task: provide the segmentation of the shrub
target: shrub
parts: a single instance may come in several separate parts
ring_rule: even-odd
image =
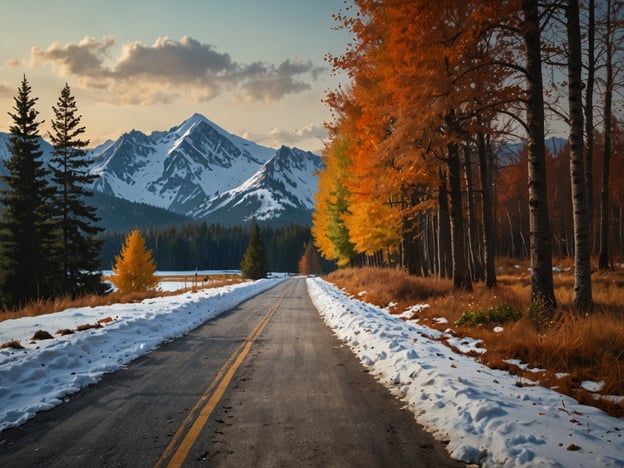
[[[530,302],[527,311],[528,318],[534,323],[540,327],[545,325],[552,319],[553,311],[552,309],[548,307],[545,301],[541,296],[537,296]]]
[[[492,323],[497,324],[502,324],[511,321],[519,320],[522,316],[520,312],[515,310],[509,305],[505,303],[500,303],[502,304],[492,306],[485,310],[470,310],[463,313],[455,323],[456,326],[468,325],[473,326]]]

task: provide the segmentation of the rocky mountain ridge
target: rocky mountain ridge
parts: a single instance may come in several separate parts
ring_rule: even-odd
[[[270,225],[299,224],[310,225],[317,179],[316,172],[322,168],[321,157],[310,152],[284,146],[276,150],[262,146],[228,132],[201,115],[195,114],[181,124],[166,131],[154,131],[150,135],[134,130],[121,135],[116,141],[108,141],[88,151],[93,164],[88,171],[98,176],[92,189],[100,196],[93,198],[94,205],[105,215],[105,228],[114,228],[131,223],[141,211],[151,206],[148,216],[168,218],[167,212],[173,214],[178,218],[230,225],[247,223],[253,218]],[[6,145],[8,134],[0,134],[0,160],[9,157]],[[42,139],[43,160],[48,160],[52,152],[52,146]],[[0,164],[0,175],[7,170]],[[161,220],[153,219],[155,226]],[[116,220],[128,219],[120,224]]]

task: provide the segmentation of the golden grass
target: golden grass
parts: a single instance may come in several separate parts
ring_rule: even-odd
[[[384,307],[393,302],[398,305],[390,310],[400,314],[411,305],[426,302],[431,305],[414,314],[423,324],[440,329],[452,328],[455,334],[482,340],[487,352],[476,357],[489,366],[506,370],[526,378],[537,380],[542,384],[574,397],[583,403],[597,406],[618,417],[624,416],[624,404],[613,403],[593,396],[580,385],[585,379],[604,383],[601,395],[624,395],[624,272],[593,273],[593,295],[595,306],[591,314],[578,314],[573,307],[573,270],[571,260],[556,261],[554,274],[555,292],[559,305],[553,320],[540,328],[526,318],[530,292],[528,263],[505,258],[497,264],[498,289],[490,290],[476,283],[473,292],[455,291],[450,281],[409,277],[405,272],[369,268],[340,270],[329,275],[327,279],[362,300]],[[524,315],[520,320],[503,324],[503,332],[494,332],[494,324],[460,327],[453,325],[465,311],[483,310],[506,303]],[[538,373],[525,371],[504,361],[510,359],[516,359],[532,367],[546,370]],[[433,318],[445,317],[449,324],[438,324]]]

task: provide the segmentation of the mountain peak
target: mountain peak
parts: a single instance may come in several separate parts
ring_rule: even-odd
[[[155,131],[148,135],[135,131],[126,133],[115,142],[106,144],[91,150],[95,164],[90,172],[99,176],[94,185],[94,190],[126,200],[159,207],[180,214],[213,221],[209,216],[204,218],[214,205],[211,201],[219,199],[226,193],[241,193],[248,188],[256,194],[261,189],[265,200],[276,200],[281,207],[286,203],[300,208],[308,225],[312,207],[307,206],[311,198],[309,192],[317,189],[313,174],[315,163],[306,160],[308,153],[283,146],[278,150],[262,146],[228,132],[199,113],[195,113],[179,125],[167,131]],[[258,209],[248,206],[246,212],[228,213],[218,223],[237,224],[254,215]],[[275,210],[264,210],[266,220],[277,214]]]

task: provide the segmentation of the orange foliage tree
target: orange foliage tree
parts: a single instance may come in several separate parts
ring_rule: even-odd
[[[308,243],[305,250],[304,254],[300,260],[299,265],[299,273],[305,275],[312,275],[321,274],[322,270],[319,258],[317,253],[312,243]]]
[[[469,289],[471,285],[465,256],[460,160],[463,148],[473,144],[476,133],[491,133],[498,112],[518,97],[519,87],[507,78],[517,70],[503,66],[507,41],[497,23],[505,16],[512,18],[517,11],[517,2],[442,2],[390,0],[381,4],[374,0],[356,0],[357,14],[343,13],[336,15],[337,20],[357,38],[343,56],[329,56],[334,69],[347,72],[352,81],[352,92],[330,93],[326,102],[339,117],[334,130],[342,131],[345,120],[351,121],[347,155],[351,163],[349,174],[344,181],[350,195],[343,219],[357,251],[369,254],[373,251],[400,247],[405,257],[407,246],[422,234],[422,213],[429,211],[435,202],[439,181],[439,167],[449,178],[453,236],[453,274],[456,286]]]
[[[139,292],[152,291],[158,288],[158,278],[155,276],[156,266],[152,258],[151,250],[147,249],[145,245],[145,241],[139,230],[133,230],[127,237],[122,248],[120,255],[115,257],[115,263],[111,280],[122,294],[134,292]]]

